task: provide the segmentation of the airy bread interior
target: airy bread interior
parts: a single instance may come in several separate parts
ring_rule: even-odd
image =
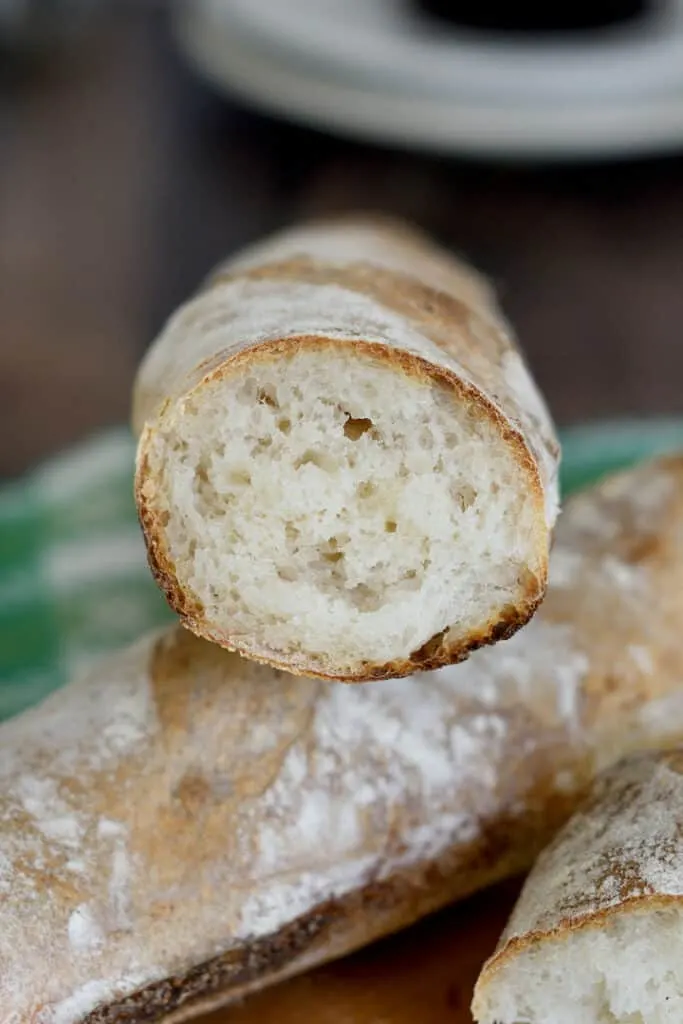
[[[248,371],[212,380],[180,402],[158,432],[149,456],[151,473],[158,480],[153,509],[165,527],[165,543],[181,587],[201,601],[207,622],[236,638],[255,637],[251,648],[294,655],[301,650],[322,670],[344,671],[371,657],[380,663],[409,657],[426,644],[466,634],[517,602],[542,565],[545,537],[539,538],[539,498],[498,428],[475,403],[461,399],[435,378],[410,376],[381,359],[350,349],[301,347],[287,356],[253,362]]]
[[[609,917],[597,927],[588,927],[513,955],[486,984],[486,996],[477,1019],[483,1024],[679,1024],[683,1017],[683,917],[677,909],[623,913]]]

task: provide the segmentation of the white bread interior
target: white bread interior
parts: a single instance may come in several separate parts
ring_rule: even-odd
[[[530,491],[515,452],[487,416],[477,415],[438,379],[397,374],[394,365],[359,351],[303,346],[276,360],[255,360],[248,373],[221,376],[188,396],[165,422],[149,451],[149,470],[158,479],[157,506],[164,518],[167,552],[185,591],[193,593],[216,631],[252,642],[254,650],[291,658],[304,651],[309,669],[347,674],[372,651],[373,660],[385,664],[409,658],[434,636],[449,630],[448,643],[456,642],[519,601],[519,591],[544,570],[538,543],[538,496]]]
[[[683,1019],[683,915],[679,909],[668,908],[655,911],[613,915],[602,921],[599,928],[582,928],[561,939],[523,950],[499,969],[499,973],[489,981],[478,1008],[477,1020],[482,1024],[679,1024]]]

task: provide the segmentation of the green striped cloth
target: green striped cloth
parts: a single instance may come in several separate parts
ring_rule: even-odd
[[[143,632],[172,618],[148,571],[132,498],[134,441],[124,428],[106,433],[53,460],[20,481],[0,488],[0,718],[5,718],[36,702],[99,654],[126,644]],[[571,430],[564,433],[563,489],[566,494],[610,471],[628,465],[653,453],[683,449],[683,420],[610,423]]]

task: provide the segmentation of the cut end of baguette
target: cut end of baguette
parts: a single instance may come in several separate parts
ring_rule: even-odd
[[[683,1018],[683,915],[678,908],[612,914],[600,920],[599,925],[581,928],[562,936],[548,938],[521,951],[511,950],[509,955],[493,960],[478,983],[473,1006],[474,1019],[481,1024],[678,1024]]]
[[[541,488],[523,446],[516,447],[487,406],[406,356],[399,365],[368,345],[316,343],[289,346],[206,378],[199,387],[167,409],[143,443],[138,468],[138,502],[153,570],[191,629],[230,648],[295,672],[349,680],[398,675],[459,660],[471,649],[510,633],[530,617],[544,591],[549,541]]]

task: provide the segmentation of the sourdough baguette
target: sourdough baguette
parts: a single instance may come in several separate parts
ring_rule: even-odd
[[[476,273],[405,227],[370,221],[340,221],[291,231],[247,251],[217,271],[197,297],[174,315],[143,361],[135,387],[133,424],[140,434],[135,493],[152,571],[171,604],[193,632],[243,654],[294,673],[354,681],[400,676],[464,659],[470,650],[511,634],[531,616],[545,592],[550,535],[557,513],[558,447],[548,413],[486,283]]]
[[[472,1024],[470,1005],[474,985],[482,965],[494,946],[519,891],[519,883],[504,883],[430,917],[407,929],[351,956],[290,979],[200,1020],[196,1024]]]
[[[504,644],[478,652],[465,665],[446,667],[424,679],[406,678],[359,688],[294,678],[204,643],[179,626],[144,639],[0,730],[0,1024],[113,1024],[120,1021],[177,1021],[359,947],[435,909],[525,868],[570,814],[597,771],[627,752],[683,741],[683,649],[679,641],[683,582],[683,459],[652,463],[571,501],[559,527],[548,597],[530,625]]]
[[[589,798],[540,857],[526,883],[493,957],[488,961],[477,983],[473,1008],[476,1019],[487,1024],[608,1024],[678,1024],[683,1018],[683,749],[635,755],[604,773],[595,784]]]

